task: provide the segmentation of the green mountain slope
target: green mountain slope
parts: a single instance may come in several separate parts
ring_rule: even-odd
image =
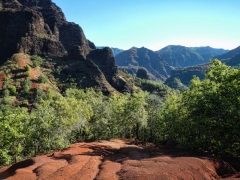
[[[116,56],[116,62],[120,69],[126,70],[130,73],[135,75],[139,67],[143,67],[147,69],[149,73],[151,79],[159,79],[163,81],[169,77],[172,69],[174,68],[170,66],[163,59],[163,58],[153,51],[143,47],[141,48],[132,47],[132,48],[121,53]]]

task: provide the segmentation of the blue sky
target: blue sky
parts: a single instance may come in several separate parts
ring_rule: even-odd
[[[76,0],[72,1],[60,0],[53,0],[63,11],[68,21],[77,23],[82,27],[87,38],[96,44],[96,46],[107,46],[120,48],[126,50],[133,46],[138,47],[145,47],[154,50],[158,50],[168,45],[182,45],[190,47],[205,46],[209,46],[217,48],[233,49],[240,45],[240,0]]]

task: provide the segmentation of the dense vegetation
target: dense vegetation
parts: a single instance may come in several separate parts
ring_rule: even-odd
[[[190,90],[184,92],[179,96],[174,95],[168,98],[161,112],[161,117],[162,127],[159,127],[159,131],[163,136],[167,136],[168,138],[177,140],[183,147],[195,150],[202,150],[219,155],[239,155],[240,151],[240,89],[240,69],[233,69],[217,60],[214,60],[211,65],[210,69],[206,73],[203,81],[196,77],[191,82]]]
[[[167,140],[174,140],[178,142],[182,148],[201,151],[207,151],[208,153],[220,155],[238,155],[240,151],[240,110],[240,93],[239,89],[240,85],[240,70],[231,68],[223,64],[219,61],[215,60],[206,74],[206,78],[202,81],[195,77],[191,82],[191,87],[186,91],[180,94],[172,91],[166,100],[162,97],[139,90],[131,94],[115,94],[110,96],[106,96],[91,89],[82,90],[70,88],[65,91],[64,96],[51,90],[46,93],[37,88],[36,108],[30,108],[18,107],[7,104],[1,104],[0,119],[0,165],[6,165],[37,154],[48,152],[66,147],[70,144],[75,142],[114,138],[135,138],[147,141],[161,142]],[[161,87],[156,83],[151,85],[149,81],[143,80],[140,85],[150,87]]]
[[[26,108],[15,107],[8,105],[1,105],[0,122],[1,141],[0,148],[0,160],[1,165],[8,164],[13,161],[17,161],[24,157],[31,156],[49,151],[63,148],[70,144],[78,141],[87,140],[105,139],[117,137],[130,138],[134,137],[147,140],[150,138],[148,124],[149,118],[151,115],[151,131],[157,131],[154,127],[153,122],[159,111],[162,101],[154,96],[142,91],[136,93],[123,95],[116,94],[110,97],[103,96],[101,93],[96,93],[92,88],[85,91],[74,89],[68,89],[64,96],[51,92],[38,96],[39,102],[36,109],[32,109],[29,113]],[[149,105],[154,103],[154,108]]]

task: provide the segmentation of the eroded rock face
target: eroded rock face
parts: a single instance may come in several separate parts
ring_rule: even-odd
[[[21,2],[15,1],[8,1],[4,0],[3,3],[3,8],[0,12],[0,25],[1,37],[0,44],[1,42],[0,49],[1,49],[0,54],[2,61],[1,63],[3,63],[5,59],[10,57],[13,53],[20,52],[28,53],[33,54],[49,56],[60,56],[60,52],[64,52],[65,51],[63,46],[56,35],[54,35],[49,26],[45,21],[41,12],[35,10],[21,4]]]
[[[65,50],[63,46],[59,41],[55,41],[47,38],[40,38],[36,36],[32,36],[34,37],[26,37],[22,38],[19,42],[18,48],[17,48],[19,52],[21,52],[31,54],[36,54],[41,56],[45,56],[56,57],[54,56],[60,57],[64,55]]]
[[[88,77],[85,87],[99,87],[106,94],[110,93],[115,91],[114,86],[118,89],[123,89],[122,84],[127,87],[123,82],[119,83],[120,81],[117,77],[118,70],[112,52],[108,47],[101,50],[97,49],[93,42],[89,41],[86,37],[81,27],[77,24],[71,22],[67,22],[62,10],[54,3],[50,0],[3,0],[0,9],[0,58],[1,56],[0,64],[2,64],[15,53],[19,53],[20,52],[32,55],[36,55],[52,57],[67,57],[65,60],[78,62],[83,65],[80,67],[72,67],[64,70],[72,76],[75,74],[77,80],[83,77],[78,77],[76,72],[79,71],[83,72],[81,76]],[[83,69],[83,67],[88,67],[90,63],[94,65],[90,69],[95,73],[88,73],[89,68]]]
[[[114,58],[112,52],[110,48],[106,47],[102,49],[97,49],[90,52],[87,57],[92,60],[92,61],[98,65],[101,70],[105,75],[107,80],[110,81],[111,81],[113,76],[116,76],[117,72],[118,74],[118,69]]]
[[[35,54],[43,56],[60,56],[66,51],[72,51],[77,45],[81,50],[79,56],[80,57],[86,58],[87,54],[96,46],[92,42],[88,41],[85,36],[83,31],[79,25],[72,23],[67,22],[65,17],[63,13],[59,7],[50,0],[46,0],[42,1],[38,0],[3,0],[3,5],[0,13],[1,47],[0,45],[1,50],[0,55],[4,59],[10,57],[13,53],[20,52]]]
[[[74,48],[75,50],[77,45],[79,50],[80,49],[82,49],[78,52],[80,52],[80,57],[84,57],[86,59],[87,54],[91,51],[91,48],[89,46],[88,40],[87,40],[81,27],[78,25],[74,23],[70,23],[66,22],[67,23],[63,23],[59,28],[59,39],[67,51],[72,51]]]

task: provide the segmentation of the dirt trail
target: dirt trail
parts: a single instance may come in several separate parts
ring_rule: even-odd
[[[115,140],[103,141],[91,143],[77,143],[66,149],[52,154],[39,156],[18,163],[11,166],[11,167],[0,169],[0,179],[17,180],[29,180],[33,179],[46,180],[64,180],[68,179],[75,180],[134,180],[162,180],[169,179],[173,180],[182,179],[186,180],[195,179],[201,179],[210,180],[226,178],[227,179],[240,179],[240,175],[226,162],[219,160],[219,161],[207,158],[192,157],[166,153],[165,150],[156,148],[153,144],[139,145],[134,145],[128,140],[113,139]]]

